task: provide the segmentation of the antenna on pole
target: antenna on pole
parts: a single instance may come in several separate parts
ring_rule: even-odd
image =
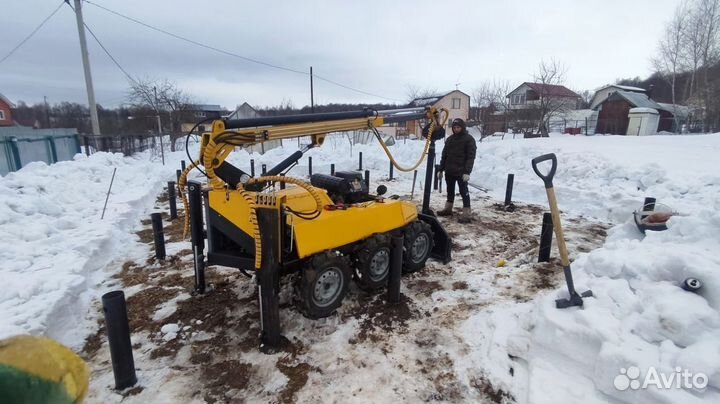
[[[311,65],[310,68],[310,82],[311,102],[311,112],[314,113],[314,97],[313,78],[313,69]]]
[[[93,135],[100,135],[100,130],[96,104],[90,66],[84,25],[81,7],[81,0],[74,0],[75,10],[79,36],[84,73],[88,98],[92,130]],[[67,3],[70,0],[66,0]]]

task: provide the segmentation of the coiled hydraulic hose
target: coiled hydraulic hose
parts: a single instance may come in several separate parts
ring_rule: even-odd
[[[273,182],[281,182],[293,184],[306,190],[312,196],[317,206],[313,212],[293,212],[300,215],[311,215],[318,214],[322,211],[323,203],[319,192],[310,184],[304,181],[290,177],[280,176],[260,176],[262,177],[252,178],[245,185],[250,185],[258,183]],[[253,232],[252,236],[254,240],[255,250],[255,269],[260,270],[262,259],[262,242],[256,211],[255,194],[247,191],[243,187],[243,185],[239,185],[238,191],[248,204],[249,210],[249,221],[253,228]]]
[[[382,139],[378,130],[374,126],[370,125],[370,126],[381,146],[395,168],[402,172],[411,172],[418,168],[422,163],[428,153],[432,140],[432,134],[436,127],[436,123],[435,119],[432,119],[430,125],[423,152],[417,162],[412,167],[406,167],[400,166],[393,156],[385,142]],[[445,113],[441,126],[445,126],[448,119],[449,114],[446,109],[440,110]]]
[[[292,184],[300,187],[307,191],[313,198],[316,204],[315,210],[310,212],[291,212],[304,219],[311,219],[318,216],[323,208],[323,202],[319,192],[310,184],[304,181],[290,177],[282,176],[264,176],[250,179],[245,185],[270,182],[280,182]],[[257,219],[255,193],[245,190],[243,184],[239,184],[237,191],[248,205],[249,215],[248,220],[252,227],[252,236],[254,240],[255,248],[255,269],[260,270],[262,259],[262,241],[259,226]],[[191,165],[186,168],[181,175],[179,182],[180,193],[186,213],[184,219],[183,238],[186,238],[189,231],[188,201],[186,193],[183,191],[187,183],[187,176],[191,170],[199,165],[199,161],[194,161]],[[210,165],[206,167],[209,178],[214,172]]]
[[[178,191],[183,203],[184,211],[183,239],[186,238],[189,231],[190,222],[189,213],[188,215],[189,209],[188,210],[189,203],[188,198],[185,192],[185,188],[187,184],[187,178],[189,174],[194,168],[199,167],[199,160],[195,160],[190,163],[181,174],[178,180]]]

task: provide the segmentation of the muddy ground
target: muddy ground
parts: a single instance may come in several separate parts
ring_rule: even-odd
[[[353,286],[337,314],[324,320],[308,320],[292,303],[292,277],[283,278],[280,304],[282,333],[287,340],[282,352],[271,355],[259,354],[259,315],[255,282],[236,270],[211,266],[207,272],[208,292],[203,295],[194,295],[192,257],[188,241],[182,240],[183,220],[165,221],[168,258],[161,262],[152,257],[152,234],[148,220],[138,232],[138,242],[146,244],[149,258],[125,262],[118,268],[116,281],[125,290],[139,385],[119,393],[111,392],[113,382],[104,328],[101,323],[96,334],[88,338],[83,354],[89,361],[94,377],[88,402],[101,402],[110,397],[117,402],[159,402],[164,397],[175,402],[349,402],[394,401],[459,402],[464,401],[497,403],[514,401],[511,395],[492,386],[480,370],[459,375],[455,363],[469,349],[457,330],[468,317],[499,303],[529,301],[540,292],[557,287],[563,280],[554,243],[551,263],[537,263],[538,244],[543,207],[517,204],[511,213],[488,198],[475,197],[473,222],[461,225],[455,217],[440,219],[453,239],[453,261],[446,265],[431,260],[423,271],[402,277],[402,298],[400,304],[388,305],[384,293],[366,293]],[[604,241],[608,225],[579,218],[566,218],[564,225],[571,257],[598,247]],[[167,196],[160,196],[157,207],[166,210]],[[176,332],[167,333],[169,324]]]

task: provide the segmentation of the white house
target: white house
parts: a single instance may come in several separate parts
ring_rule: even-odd
[[[469,116],[470,104],[470,96],[459,90],[454,90],[446,93],[428,97],[416,98],[410,102],[409,107],[418,107],[433,106],[439,109],[444,108],[448,110],[449,114],[447,125],[449,131],[449,126],[453,119],[459,118],[467,121]],[[407,122],[407,128],[408,132],[419,136],[421,129],[416,121]]]
[[[232,113],[225,117],[227,119],[241,119],[254,118],[259,116],[256,110],[246,102],[242,104],[237,106],[235,110]]]

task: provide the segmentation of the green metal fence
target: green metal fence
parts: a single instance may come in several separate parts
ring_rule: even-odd
[[[30,162],[41,161],[50,164],[60,161],[71,160],[75,154],[81,152],[79,137],[74,129],[37,129],[17,127],[0,128],[0,175],[4,175],[9,172],[18,170]]]

